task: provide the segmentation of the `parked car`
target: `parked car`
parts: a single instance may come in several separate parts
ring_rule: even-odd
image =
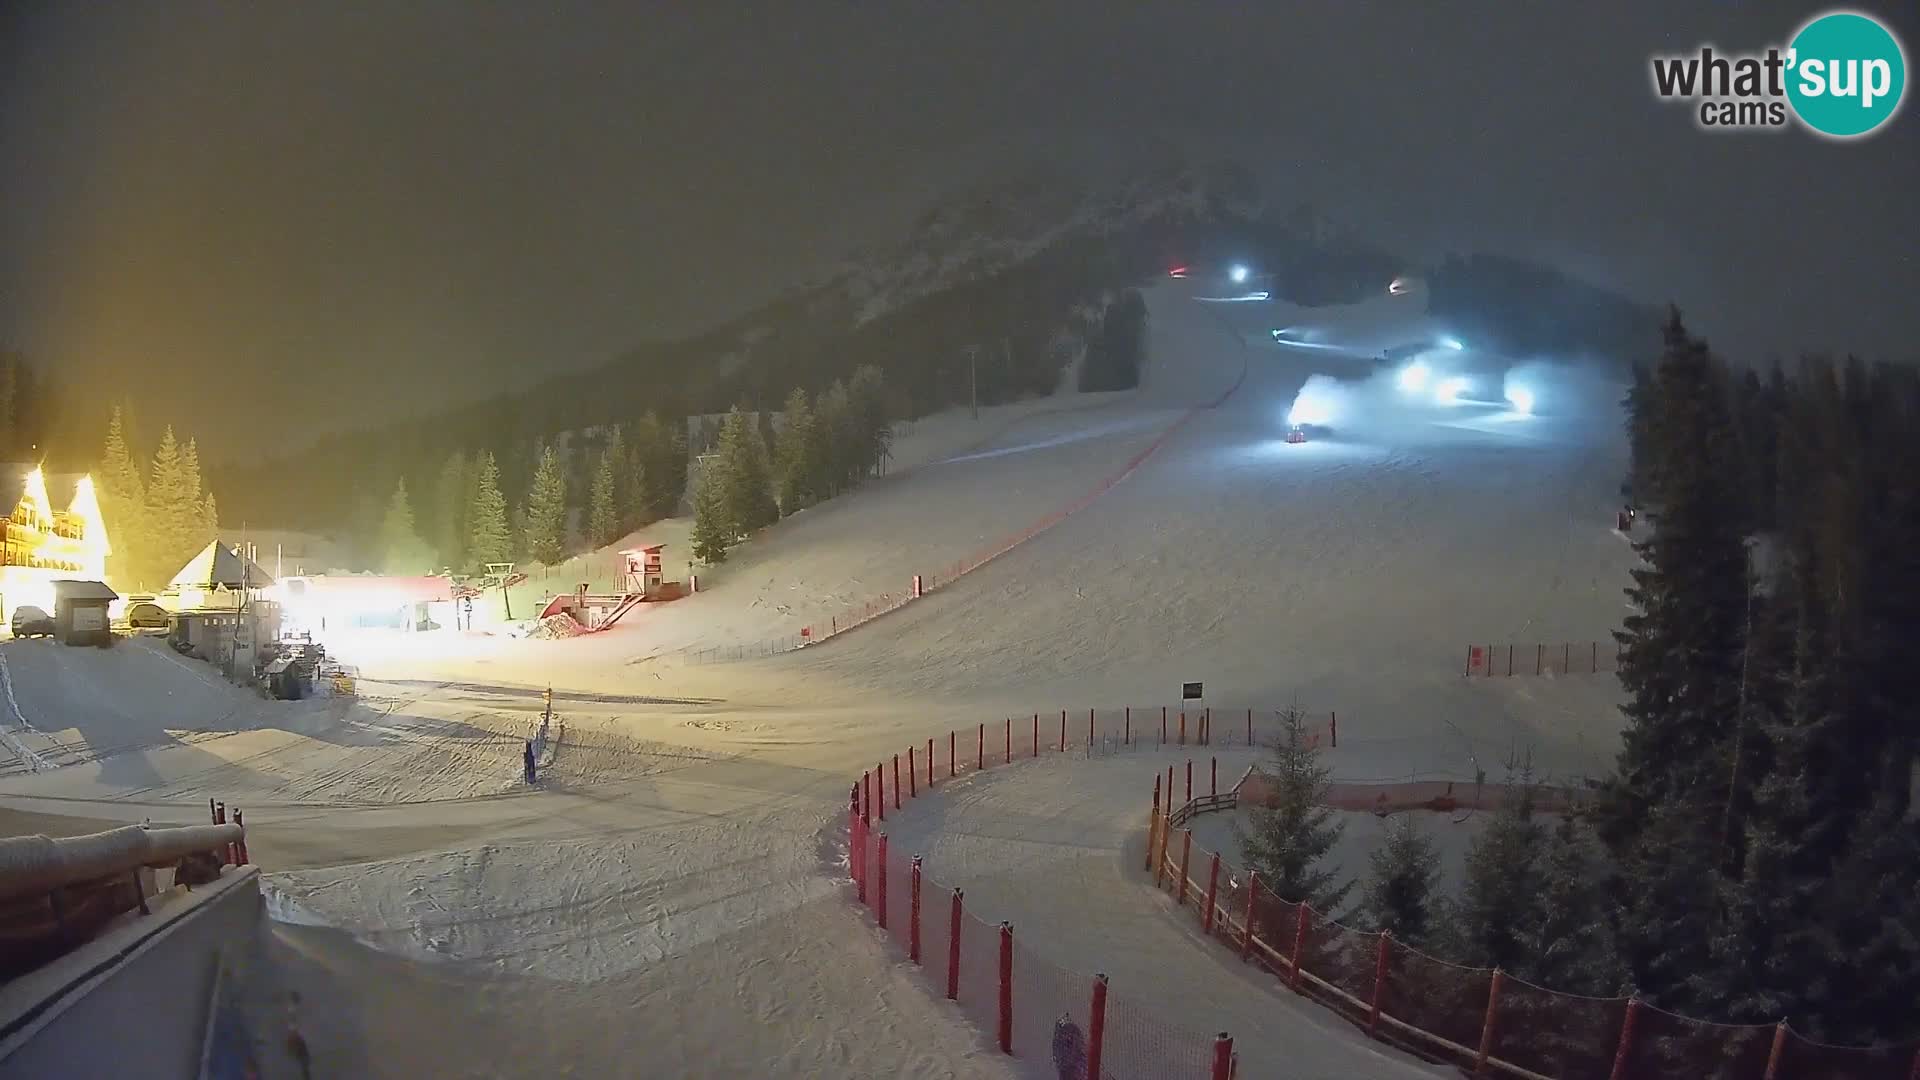
[[[168,629],[171,624],[170,614],[157,604],[149,601],[130,604],[127,609],[127,622],[130,627],[136,629]]]
[[[55,632],[55,624],[53,618],[41,608],[29,605],[22,605],[15,608],[11,620],[11,629],[14,637],[52,636]]]

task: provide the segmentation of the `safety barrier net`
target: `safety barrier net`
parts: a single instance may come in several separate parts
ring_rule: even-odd
[[[1724,1024],[1683,1017],[1632,998],[1597,998],[1556,992],[1490,969],[1464,967],[1427,955],[1386,935],[1349,928],[1273,894],[1257,877],[1193,843],[1183,824],[1197,812],[1234,807],[1238,792],[1168,800],[1172,811],[1156,807],[1150,820],[1148,861],[1152,880],[1205,927],[1212,904],[1211,937],[1275,972],[1280,982],[1335,1009],[1378,1038],[1475,1070],[1475,1074],[1596,1080],[1670,1076],[1719,1080],[1911,1080],[1920,1074],[1920,1045],[1845,1047],[1814,1042],[1785,1026]],[[1418,806],[1428,785],[1410,784],[1390,799]]]

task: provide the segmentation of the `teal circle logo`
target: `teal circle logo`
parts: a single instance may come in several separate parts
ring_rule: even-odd
[[[1872,17],[1852,12],[1834,12],[1815,18],[1802,27],[1789,46],[1787,97],[1798,118],[1816,132],[1839,139],[1867,135],[1888,121],[1899,108],[1905,89],[1905,58],[1900,44],[1890,31]]]

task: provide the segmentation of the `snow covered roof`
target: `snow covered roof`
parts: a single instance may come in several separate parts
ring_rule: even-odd
[[[110,602],[119,598],[119,594],[102,582],[89,580],[56,580],[51,583],[56,599],[56,603],[93,600]]]
[[[32,463],[0,463],[0,508],[1,517],[18,505],[26,492],[29,476],[38,466]],[[42,472],[52,512],[65,512],[70,508],[76,495],[79,484],[88,475],[83,473],[49,474]]]
[[[241,557],[229,546],[218,540],[211,542],[187,563],[172,579],[171,586],[181,588],[263,588],[274,584],[274,578],[251,560]]]

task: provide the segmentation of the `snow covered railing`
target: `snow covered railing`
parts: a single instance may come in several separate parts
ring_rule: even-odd
[[[209,802],[211,825],[168,827],[127,826],[89,835],[55,838],[40,835],[0,838],[0,977],[10,977],[42,965],[94,937],[102,927],[129,910],[149,914],[148,898],[158,892],[151,870],[172,870],[172,884],[188,887],[217,880],[226,865],[245,865],[248,860],[244,829],[238,810],[229,824],[223,804]]]
[[[851,786],[847,818],[849,870],[854,897],[933,983],[986,1031],[1002,1054],[1050,1063],[1063,1076],[1109,1079],[1119,1076],[1149,1076],[1171,1080],[1228,1080],[1236,1074],[1237,1060],[1229,1033],[1209,1035],[1167,1023],[1149,999],[1110,993],[1107,976],[1069,973],[1026,949],[1009,922],[990,925],[966,910],[963,890],[938,885],[925,871],[921,857],[890,848],[885,827],[886,813],[965,774],[1049,752],[1065,753],[1090,747],[1099,736],[1096,717],[1086,729],[1087,743],[1068,733],[1064,712],[1060,737],[1042,740],[1039,713],[1031,719],[1031,741],[1015,752],[1013,720],[1007,718],[990,755],[988,725],[978,724],[972,741],[951,730],[944,742],[935,737],[877,764]],[[1109,1041],[1108,1031],[1122,1032],[1122,1037]]]
[[[1194,816],[1261,797],[1253,769],[1229,790],[1193,795],[1191,759],[1184,802],[1174,807],[1175,769],[1155,779],[1145,865],[1156,887],[1169,892],[1180,909],[1192,901],[1202,932],[1276,975],[1288,989],[1326,1004],[1379,1039],[1484,1076],[1493,1072],[1533,1080],[1567,1076],[1606,1076],[1611,1080],[1679,1076],[1750,1077],[1763,1080],[1840,1076],[1920,1080],[1920,1046],[1840,1047],[1807,1041],[1785,1025],[1732,1025],[1684,1018],[1632,997],[1602,998],[1565,994],[1524,982],[1499,969],[1471,968],[1443,961],[1395,941],[1390,933],[1358,931],[1326,918],[1306,903],[1292,903],[1275,896],[1257,877],[1194,845],[1191,829],[1181,827]],[[1358,808],[1422,806],[1431,784],[1379,785],[1378,798],[1335,798],[1328,802],[1359,802]]]

